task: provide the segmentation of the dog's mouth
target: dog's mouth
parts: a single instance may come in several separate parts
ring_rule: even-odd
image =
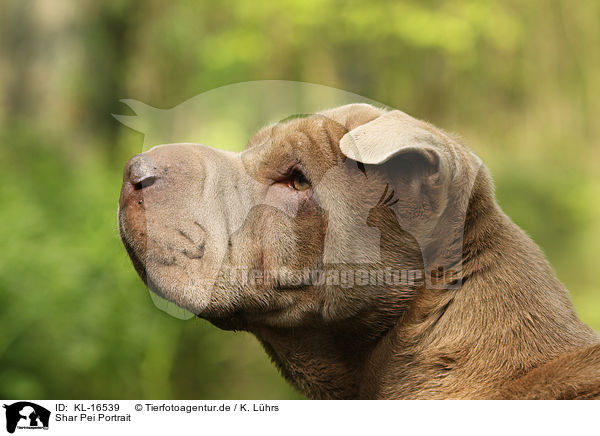
[[[216,250],[207,248],[215,244],[205,240],[203,229],[196,225],[191,230],[182,223],[174,227],[165,227],[162,220],[153,218],[143,222],[129,220],[127,216],[121,216],[119,223],[120,238],[137,273],[150,292],[194,314],[201,315],[206,311],[215,311],[223,305],[223,300],[215,297],[215,284],[219,277],[220,265]],[[179,227],[186,230],[177,230]]]

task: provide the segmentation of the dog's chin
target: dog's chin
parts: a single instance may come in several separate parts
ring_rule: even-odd
[[[146,283],[150,291],[164,299],[175,304],[175,305],[196,315],[211,311],[210,305],[213,300],[212,284],[206,282],[200,277],[189,276],[183,271],[186,267],[173,265],[166,267],[162,265],[156,266],[150,265],[146,270]]]
[[[241,313],[235,313],[228,316],[203,315],[201,314],[197,315],[198,319],[199,318],[205,319],[215,326],[223,330],[234,331],[245,331],[249,330],[248,322]]]

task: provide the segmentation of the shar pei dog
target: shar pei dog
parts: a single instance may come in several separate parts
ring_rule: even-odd
[[[354,104],[284,120],[256,132],[240,154],[187,143],[162,145],[133,157],[125,167],[119,210],[120,235],[137,271],[151,291],[223,329],[249,331],[257,337],[283,376],[307,397],[318,399],[584,399],[600,397],[600,336],[577,318],[567,292],[534,242],[504,214],[496,201],[490,174],[479,158],[456,138],[400,111],[380,109],[366,104]]]

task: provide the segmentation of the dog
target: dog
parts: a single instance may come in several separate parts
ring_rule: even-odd
[[[165,144],[133,157],[126,165],[119,205],[120,236],[137,272],[152,291],[221,328],[253,332],[283,376],[302,393],[312,399],[584,399],[600,397],[600,336],[577,318],[567,292],[534,242],[502,212],[496,201],[489,171],[472,151],[448,133],[397,110],[386,110],[366,104],[351,104],[304,116],[293,117],[266,127],[254,135],[241,153],[226,152],[195,144]]]

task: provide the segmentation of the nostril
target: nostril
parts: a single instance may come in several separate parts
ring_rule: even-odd
[[[158,178],[158,169],[154,162],[150,158],[150,157],[144,154],[139,154],[130,159],[126,167],[124,177],[136,191],[154,185]]]
[[[139,190],[145,188],[154,184],[156,180],[156,176],[148,176],[140,180],[132,183],[134,187],[135,190]]]

